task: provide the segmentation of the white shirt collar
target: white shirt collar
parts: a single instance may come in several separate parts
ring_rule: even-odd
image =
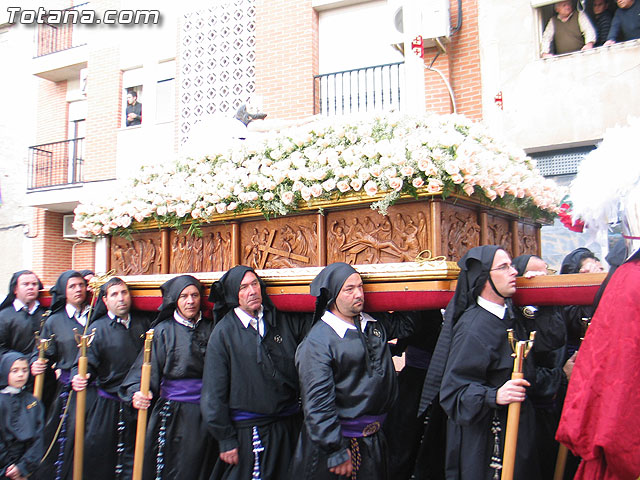
[[[17,312],[19,311],[26,306],[23,302],[16,298],[13,303],[14,308]],[[28,312],[31,316],[39,306],[40,304],[38,300],[35,300],[35,301],[32,307]]]
[[[75,318],[77,322],[84,326],[86,325],[87,317],[90,308],[91,307],[87,305],[79,314],[77,318],[76,316],[77,308],[70,304],[68,302],[65,307],[67,314],[69,318]]]
[[[507,309],[506,305],[500,305],[490,301],[478,295],[477,302],[478,305],[496,316],[501,319],[504,319],[505,313]]]
[[[107,311],[107,315],[108,315],[110,319],[115,320],[119,323],[123,324],[128,330],[130,323],[130,313],[129,315],[128,313],[126,318],[122,317],[119,317],[111,312],[112,311]]]
[[[260,335],[260,336],[264,336],[264,322],[263,318],[264,314],[264,309],[262,304],[258,312],[257,318],[250,315],[243,310],[239,307],[234,308],[234,312],[241,322],[245,328],[248,328],[252,320],[256,320],[257,325],[257,329]]]
[[[356,326],[341,319],[328,310],[322,315],[322,320],[330,326],[336,333],[336,334],[342,338],[345,336],[347,330],[356,330]],[[367,322],[375,322],[376,320],[372,317],[365,313],[360,313],[360,320],[361,330],[364,331],[366,327]]]
[[[200,321],[202,317],[202,313],[200,311],[194,321],[191,321],[184,318],[179,314],[177,308],[174,312],[174,320],[180,324],[185,326],[189,328],[195,328]]]
[[[14,395],[19,393],[23,390],[18,388],[10,386],[8,386],[6,387],[0,391],[0,393],[5,394],[7,394]]]

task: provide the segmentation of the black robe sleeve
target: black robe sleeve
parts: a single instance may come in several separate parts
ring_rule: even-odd
[[[41,403],[36,401],[35,397],[29,396],[32,398],[28,400],[34,411],[32,415],[34,422],[34,427],[33,436],[30,441],[29,445],[22,457],[16,464],[23,476],[29,476],[37,469],[45,452],[43,439],[44,419],[44,410]],[[27,403],[24,408],[28,408]]]
[[[408,338],[415,332],[416,324],[417,312],[399,312],[387,313],[374,313],[370,315],[378,321],[384,328],[387,336],[387,340]]]
[[[333,375],[333,359],[327,345],[318,341],[316,337],[308,337],[298,348],[296,355],[305,415],[305,426],[310,439],[321,448],[328,458],[326,467],[331,468],[345,462],[349,457],[346,449],[342,444],[342,438],[341,427],[336,406],[336,393]],[[304,357],[304,361],[298,360]]]
[[[230,417],[229,401],[231,380],[230,375],[231,368],[230,361],[224,342],[224,336],[212,334],[208,344],[203,376],[203,384],[201,400],[201,411],[209,431],[218,441],[221,452],[226,452],[238,447],[237,433]]]
[[[491,346],[486,343],[483,338],[464,325],[456,325],[454,333],[440,391],[440,401],[443,408],[451,419],[458,425],[469,425],[488,415],[490,410],[497,407],[496,398],[498,387],[488,383],[487,374],[488,367],[492,363]],[[483,317],[484,311],[477,309],[475,311],[480,313],[479,317]],[[462,317],[458,322],[463,322]]]

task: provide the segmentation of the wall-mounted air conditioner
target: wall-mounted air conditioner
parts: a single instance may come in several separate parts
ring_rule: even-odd
[[[63,238],[67,238],[72,239],[78,238],[77,232],[72,225],[75,217],[73,214],[63,215]]]
[[[417,8],[420,17],[419,22],[420,26],[418,34],[422,36],[425,47],[430,47],[436,44],[435,39],[448,41],[450,34],[450,21],[449,0],[423,0],[415,3],[415,8]],[[412,0],[387,0],[388,11],[389,39],[391,44],[402,44],[404,40],[403,13],[404,4]]]

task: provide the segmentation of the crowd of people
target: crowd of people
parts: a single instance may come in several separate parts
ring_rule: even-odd
[[[51,308],[43,309],[38,300],[42,284],[33,272],[24,270],[13,274],[6,299],[0,306],[0,478],[71,479],[73,470],[76,399],[80,391],[86,395],[83,478],[100,479],[132,478],[138,411],[149,411],[142,469],[144,479],[442,479],[500,478],[508,405],[521,402],[515,479],[552,479],[558,445],[555,438],[569,377],[592,309],[584,306],[551,307],[513,306],[517,274],[531,277],[548,273],[544,260],[529,254],[512,259],[500,246],[473,247],[458,263],[461,270],[454,296],[442,316],[441,311],[365,313],[363,278],[353,267],[345,263],[328,264],[309,285],[316,300],[314,313],[281,312],[274,306],[259,275],[249,266],[234,266],[211,286],[209,298],[214,311],[207,310],[202,282],[190,275],[177,275],[161,285],[162,303],[155,317],[133,310],[129,287],[120,277],[109,278],[91,297],[86,279],[92,272],[67,271],[61,274],[52,290]],[[524,379],[510,379],[514,363],[506,329],[510,328],[519,340],[536,331],[533,350],[524,363]],[[599,261],[590,250],[580,247],[565,258],[560,274],[603,271]],[[143,343],[147,330],[153,329],[148,394],[142,386]],[[87,352],[87,374],[80,374],[77,335],[91,332],[92,340]],[[570,422],[565,422],[563,437],[578,455],[586,455],[571,441]],[[405,353],[405,368],[398,374],[391,356]],[[581,459],[575,456],[567,463],[566,479],[575,473]],[[37,398],[32,394],[34,378],[44,379],[43,393]],[[625,263],[626,251],[608,259],[616,266]],[[579,468],[592,468],[590,457]]]
[[[576,2],[571,0],[565,0],[554,2],[555,15],[548,22],[544,30],[542,38],[542,56],[547,57],[605,46],[640,38],[640,2],[636,0],[577,0],[583,8],[576,9]]]

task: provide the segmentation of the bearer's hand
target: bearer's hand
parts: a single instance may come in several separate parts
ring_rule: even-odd
[[[235,448],[233,449],[225,452],[221,452],[219,456],[221,460],[225,462],[226,463],[233,465],[237,465],[239,462],[238,450],[239,449]]]
[[[11,464],[7,469],[5,473],[6,477],[7,477],[12,480],[26,480],[26,477],[23,476],[18,468],[15,464]]]
[[[46,371],[48,359],[37,359],[31,366],[31,373],[34,377],[38,375],[42,374]]]
[[[563,371],[565,374],[567,378],[567,380],[571,380],[570,379],[575,362],[577,354],[577,350],[567,361],[563,367]]]
[[[512,380],[508,380],[503,386],[498,389],[496,396],[496,403],[499,405],[507,405],[516,402],[524,402],[526,395],[526,387],[530,387],[530,383],[524,379],[514,379]]]
[[[152,396],[153,396],[150,390],[146,398],[140,391],[134,392],[132,404],[134,408],[141,410],[145,410],[149,408],[151,403]]]
[[[90,375],[88,372],[85,378],[79,375],[75,375],[72,380],[72,387],[74,391],[79,392],[85,390],[87,386]]]
[[[352,473],[351,451],[347,450],[349,457],[345,462],[329,469],[331,473],[333,473],[337,475],[342,476],[350,477]]]

